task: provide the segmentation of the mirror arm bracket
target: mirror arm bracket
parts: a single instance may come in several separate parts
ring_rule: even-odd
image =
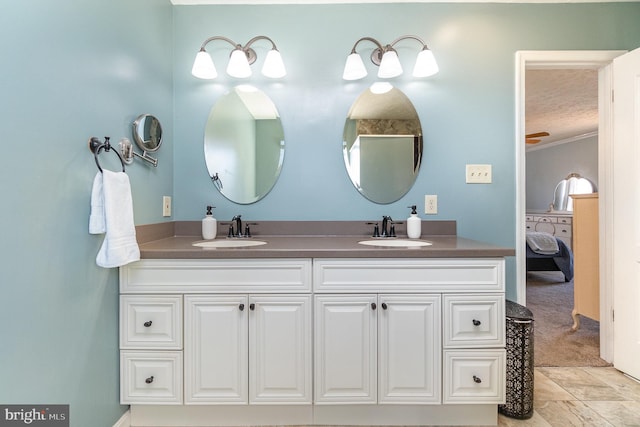
[[[157,159],[152,157],[144,150],[142,155],[134,151],[131,141],[127,138],[122,138],[119,143],[120,152],[122,156],[123,162],[129,165],[133,163],[134,157],[137,157],[151,164],[155,167],[157,167],[158,161]]]
[[[143,151],[143,154],[139,154],[134,151],[133,154],[137,157],[151,164],[155,167],[157,167],[158,161],[157,159],[152,157],[145,151]]]

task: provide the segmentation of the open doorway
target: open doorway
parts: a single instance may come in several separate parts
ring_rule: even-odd
[[[573,258],[577,255],[584,259],[587,249],[589,258],[597,257],[597,244],[590,248],[587,241],[598,241],[597,221],[592,221],[588,230],[584,221],[575,223],[573,214],[574,200],[568,195],[580,192],[597,193],[598,175],[598,70],[591,68],[530,68],[525,70],[525,100],[526,218],[527,240],[540,238],[555,248],[550,251],[535,249],[528,243],[526,250],[526,288],[527,306],[534,314],[536,321],[536,337],[535,366],[607,366],[606,362],[600,359],[599,334],[599,299],[584,291],[591,286],[590,293],[597,292],[597,280],[593,278],[586,283],[584,266],[578,273],[579,290],[575,288]],[[589,295],[590,310],[583,309],[573,317],[574,293],[579,299]],[[591,215],[597,216],[597,200],[588,204]],[[573,236],[573,230],[577,224],[581,223],[580,236]],[[578,199],[578,205],[584,210],[585,203]],[[580,321],[579,327],[574,324],[574,320]]]
[[[599,135],[598,140],[598,185],[600,193],[600,224],[607,224],[607,216],[610,212],[609,190],[611,183],[608,177],[610,173],[610,115],[611,105],[605,94],[610,94],[611,78],[604,67],[623,52],[614,51],[524,51],[516,53],[516,149],[517,171],[516,266],[518,275],[517,292],[517,302],[526,305],[526,244],[527,192],[525,135],[526,111],[525,106],[526,84],[526,71],[532,69],[540,70],[565,69],[587,69],[596,70],[598,74]],[[600,321],[600,357],[609,362],[612,357],[612,326],[609,319],[605,318]],[[601,244],[606,250],[601,250],[600,265],[604,266],[600,272],[601,276],[608,277],[611,273],[607,268],[610,251],[606,249],[607,243],[605,238]],[[601,298],[602,307],[609,307],[612,289],[604,289],[605,298]],[[608,280],[602,280],[606,287],[612,283]]]

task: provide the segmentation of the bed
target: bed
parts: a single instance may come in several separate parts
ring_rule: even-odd
[[[566,283],[567,282],[572,280],[574,272],[573,265],[573,255],[571,250],[561,239],[554,237],[558,246],[558,252],[551,254],[542,254],[533,251],[528,242],[526,246],[526,271],[561,271],[564,275]]]

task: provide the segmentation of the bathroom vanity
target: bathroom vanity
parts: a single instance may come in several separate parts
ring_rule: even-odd
[[[433,245],[416,248],[367,246],[357,243],[367,238],[362,235],[308,235],[266,235],[255,236],[268,243],[255,247],[206,249],[191,245],[199,237],[179,234],[141,244],[142,260],[120,268],[120,315],[121,403],[131,405],[131,426],[298,425],[489,425],[497,423],[497,405],[505,400],[504,257],[515,255],[513,250],[455,237],[455,224],[443,227],[454,234],[422,234]]]

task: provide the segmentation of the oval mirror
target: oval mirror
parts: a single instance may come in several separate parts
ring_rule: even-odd
[[[572,173],[558,183],[554,191],[554,198],[550,210],[557,211],[573,211],[573,200],[569,195],[576,194],[587,194],[595,192],[595,187],[592,182],[576,173]]]
[[[206,125],[204,140],[204,151],[206,164],[209,174],[220,193],[233,202],[241,204],[252,204],[264,197],[274,186],[279,176],[283,164],[285,143],[283,129],[279,115],[275,105],[267,95],[255,87],[244,85],[234,88],[217,101],[210,112]]]
[[[423,141],[420,120],[412,103],[401,90],[389,87],[377,91],[375,86],[364,91],[356,100],[349,111],[344,128],[343,139],[343,155],[348,174],[354,186],[366,198],[376,203],[387,204],[398,200],[410,190],[414,183],[420,167],[423,149]]]
[[[162,142],[162,128],[159,120],[151,114],[143,114],[139,115],[133,123],[133,134],[134,140],[140,149],[146,152],[154,152],[158,150]]]

